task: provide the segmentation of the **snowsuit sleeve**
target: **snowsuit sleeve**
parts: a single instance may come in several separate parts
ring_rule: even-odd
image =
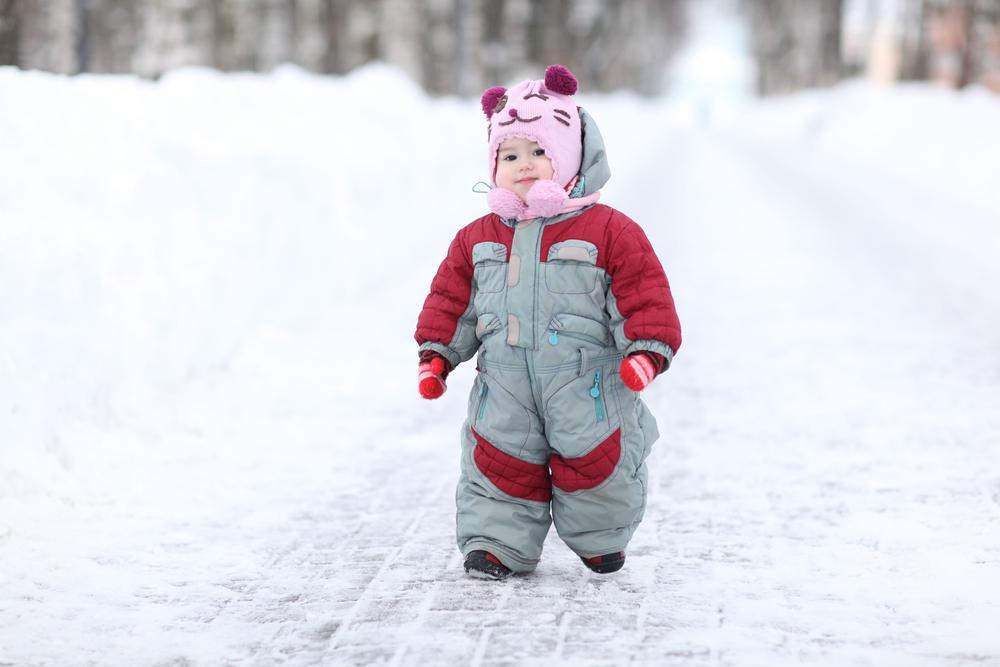
[[[473,356],[476,352],[480,343],[475,331],[473,266],[466,247],[463,229],[454,239],[431,284],[430,292],[426,298],[418,319],[415,339],[420,346],[418,354],[429,349],[439,353],[454,367]]]
[[[645,234],[638,224],[622,216],[624,221],[611,243],[608,264],[610,283],[608,294],[608,309],[611,316],[611,327],[616,346],[624,356],[645,349],[663,355],[669,366],[681,343],[681,329],[667,278],[662,266]]]

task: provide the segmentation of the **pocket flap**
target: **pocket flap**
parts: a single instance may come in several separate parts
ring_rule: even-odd
[[[474,264],[488,261],[493,262],[506,262],[507,258],[507,248],[504,244],[496,242],[481,242],[475,244],[472,249],[472,259]]]
[[[476,327],[476,336],[481,339],[483,337],[487,334],[491,333],[501,328],[501,323],[498,315],[491,313],[485,313],[478,316]]]
[[[598,340],[603,344],[607,344],[610,338],[610,332],[608,326],[605,324],[586,317],[570,314],[558,314],[551,319],[550,328],[555,331],[563,331],[585,335]]]
[[[547,261],[569,261],[595,265],[597,261],[598,250],[595,244],[582,240],[571,239],[553,244],[549,249]]]

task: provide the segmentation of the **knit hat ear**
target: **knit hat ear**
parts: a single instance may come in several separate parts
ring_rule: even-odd
[[[546,68],[544,80],[546,89],[552,92],[569,96],[575,94],[578,88],[578,82],[574,75],[565,66],[558,64],[553,64]]]
[[[507,89],[503,87],[491,87],[484,92],[481,98],[482,109],[487,118],[491,119],[493,114],[499,111],[503,108],[499,101],[503,99]]]

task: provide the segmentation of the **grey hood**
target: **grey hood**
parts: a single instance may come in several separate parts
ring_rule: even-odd
[[[595,122],[588,112],[581,108],[580,113],[583,138],[583,151],[580,172],[579,170],[580,181],[571,196],[578,197],[590,195],[600,190],[608,181],[611,175],[603,138]]]

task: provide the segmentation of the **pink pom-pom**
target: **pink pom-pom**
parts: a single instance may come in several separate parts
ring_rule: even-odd
[[[563,65],[553,64],[546,69],[544,78],[545,86],[549,91],[560,94],[567,95],[572,95],[578,90],[578,82],[574,75]]]
[[[502,87],[491,87],[484,92],[481,98],[482,109],[487,118],[491,118],[496,108],[498,101],[506,94],[506,88]]]
[[[552,180],[540,180],[535,182],[527,193],[526,198],[529,213],[542,217],[551,217],[561,212],[563,207],[568,200],[568,196],[564,189]]]
[[[507,219],[516,218],[525,211],[526,205],[517,194],[504,188],[496,187],[491,190],[487,196],[487,202],[490,209],[502,218]]]

